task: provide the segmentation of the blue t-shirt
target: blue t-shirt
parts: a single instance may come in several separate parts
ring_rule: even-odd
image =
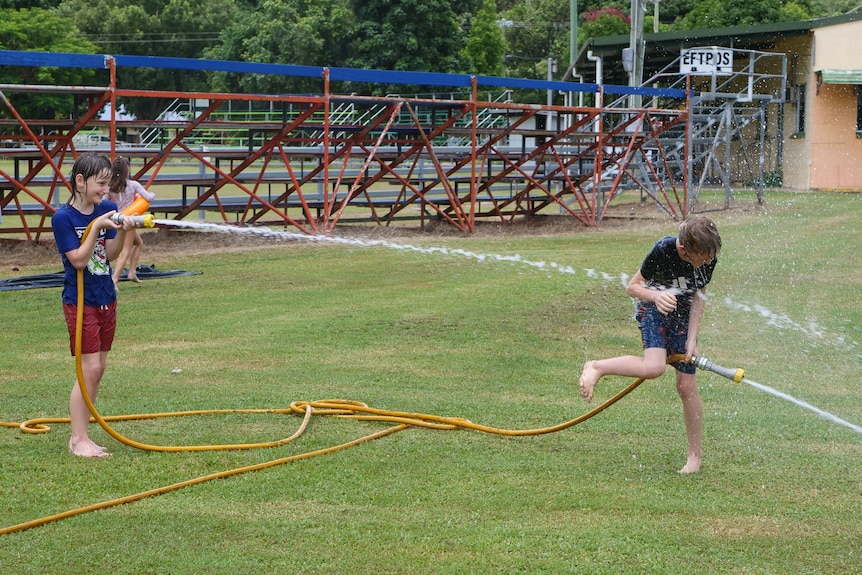
[[[64,266],[64,285],[62,293],[63,304],[77,304],[77,271],[66,256],[66,252],[80,248],[81,238],[90,222],[102,215],[116,209],[116,203],[104,199],[100,204],[95,204],[93,214],[83,214],[74,207],[67,205],[62,206],[52,217],[52,225],[55,241]],[[112,276],[112,270],[106,254],[106,240],[115,238],[118,232],[113,229],[101,229],[99,233],[91,258],[84,270],[84,306],[100,306],[110,304],[116,300],[116,291]]]
[[[646,257],[640,269],[642,275],[647,281],[647,288],[672,289],[677,297],[677,309],[669,315],[670,320],[674,317],[687,322],[693,297],[696,291],[705,287],[710,281],[718,259],[714,257],[710,262],[699,267],[694,266],[681,258],[676,248],[677,237],[668,236],[659,240]]]

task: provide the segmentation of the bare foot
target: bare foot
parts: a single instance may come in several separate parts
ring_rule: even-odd
[[[70,440],[69,445],[69,452],[74,455],[84,457],[107,457],[111,455],[105,448],[96,444],[88,439],[77,441]]]
[[[142,280],[136,276],[128,276],[127,279],[132,282],[140,284],[141,282],[142,284]]]
[[[684,474],[695,473],[699,471],[701,467],[702,463],[702,458],[699,456],[689,456],[687,462],[677,473]]]
[[[588,402],[590,402],[592,398],[595,386],[601,376],[599,372],[596,368],[593,361],[585,362],[579,382],[580,392],[581,396]]]

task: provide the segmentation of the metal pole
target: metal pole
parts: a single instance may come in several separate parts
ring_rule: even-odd
[[[577,57],[578,37],[577,39],[578,30],[577,0],[570,0],[569,5],[570,9],[569,13],[570,25],[570,39],[569,46],[570,52],[569,69],[573,70]]]
[[[630,10],[631,12],[630,49],[632,57],[632,69],[629,79],[629,85],[632,87],[640,87],[643,82],[643,67],[644,51],[643,28],[644,21],[643,0],[631,0]],[[630,107],[635,108],[641,108],[641,95],[632,95],[630,98]]]

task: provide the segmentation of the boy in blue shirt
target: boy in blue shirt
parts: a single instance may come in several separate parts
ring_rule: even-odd
[[[683,403],[683,411],[688,443],[687,463],[678,471],[682,473],[698,472],[702,463],[702,403],[697,389],[695,367],[690,361],[697,355],[697,336],[706,301],[705,287],[710,282],[721,246],[721,239],[715,224],[707,217],[699,216],[688,219],[681,224],[678,237],[664,237],[656,243],[626,288],[627,293],[636,300],[636,315],[642,335],[644,352],[642,357],[632,355],[585,362],[579,383],[581,395],[587,402],[591,401],[596,384],[605,374],[648,379],[657,378],[665,372],[667,358],[673,354],[685,354],[685,361],[672,364],[677,372],[677,391]]]
[[[71,198],[52,216],[52,225],[55,241],[64,266],[63,308],[70,337],[71,353],[75,356],[75,340],[78,290],[77,271],[84,269],[84,302],[81,355],[83,372],[89,397],[95,402],[100,382],[105,370],[107,355],[111,348],[116,328],[116,293],[109,262],[118,255],[122,247],[126,231],[134,227],[133,219],[128,217],[120,227],[109,218],[116,212],[116,204],[106,200],[112,175],[111,162],[106,156],[93,154],[83,154],[74,162],[70,176]],[[90,413],[76,380],[70,396],[71,438],[69,444],[69,453],[86,457],[101,457],[109,455],[106,450],[89,439],[87,431]],[[90,231],[82,244],[81,238],[92,221]]]

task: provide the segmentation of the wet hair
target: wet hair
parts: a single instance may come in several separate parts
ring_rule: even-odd
[[[77,187],[76,177],[80,174],[84,181],[92,177],[110,173],[112,169],[110,161],[108,157],[100,154],[90,153],[84,153],[79,156],[73,164],[70,174],[69,181],[72,189],[72,193],[69,202],[70,204],[77,194],[82,193]]]
[[[126,186],[130,175],[130,161],[126,158],[122,156],[117,156],[113,163],[113,171],[110,186],[110,193],[115,197],[125,191]]]
[[[679,240],[681,245],[689,252],[713,257],[719,253],[721,249],[722,243],[717,227],[711,219],[705,216],[696,216],[687,219],[680,225],[679,234]]]

